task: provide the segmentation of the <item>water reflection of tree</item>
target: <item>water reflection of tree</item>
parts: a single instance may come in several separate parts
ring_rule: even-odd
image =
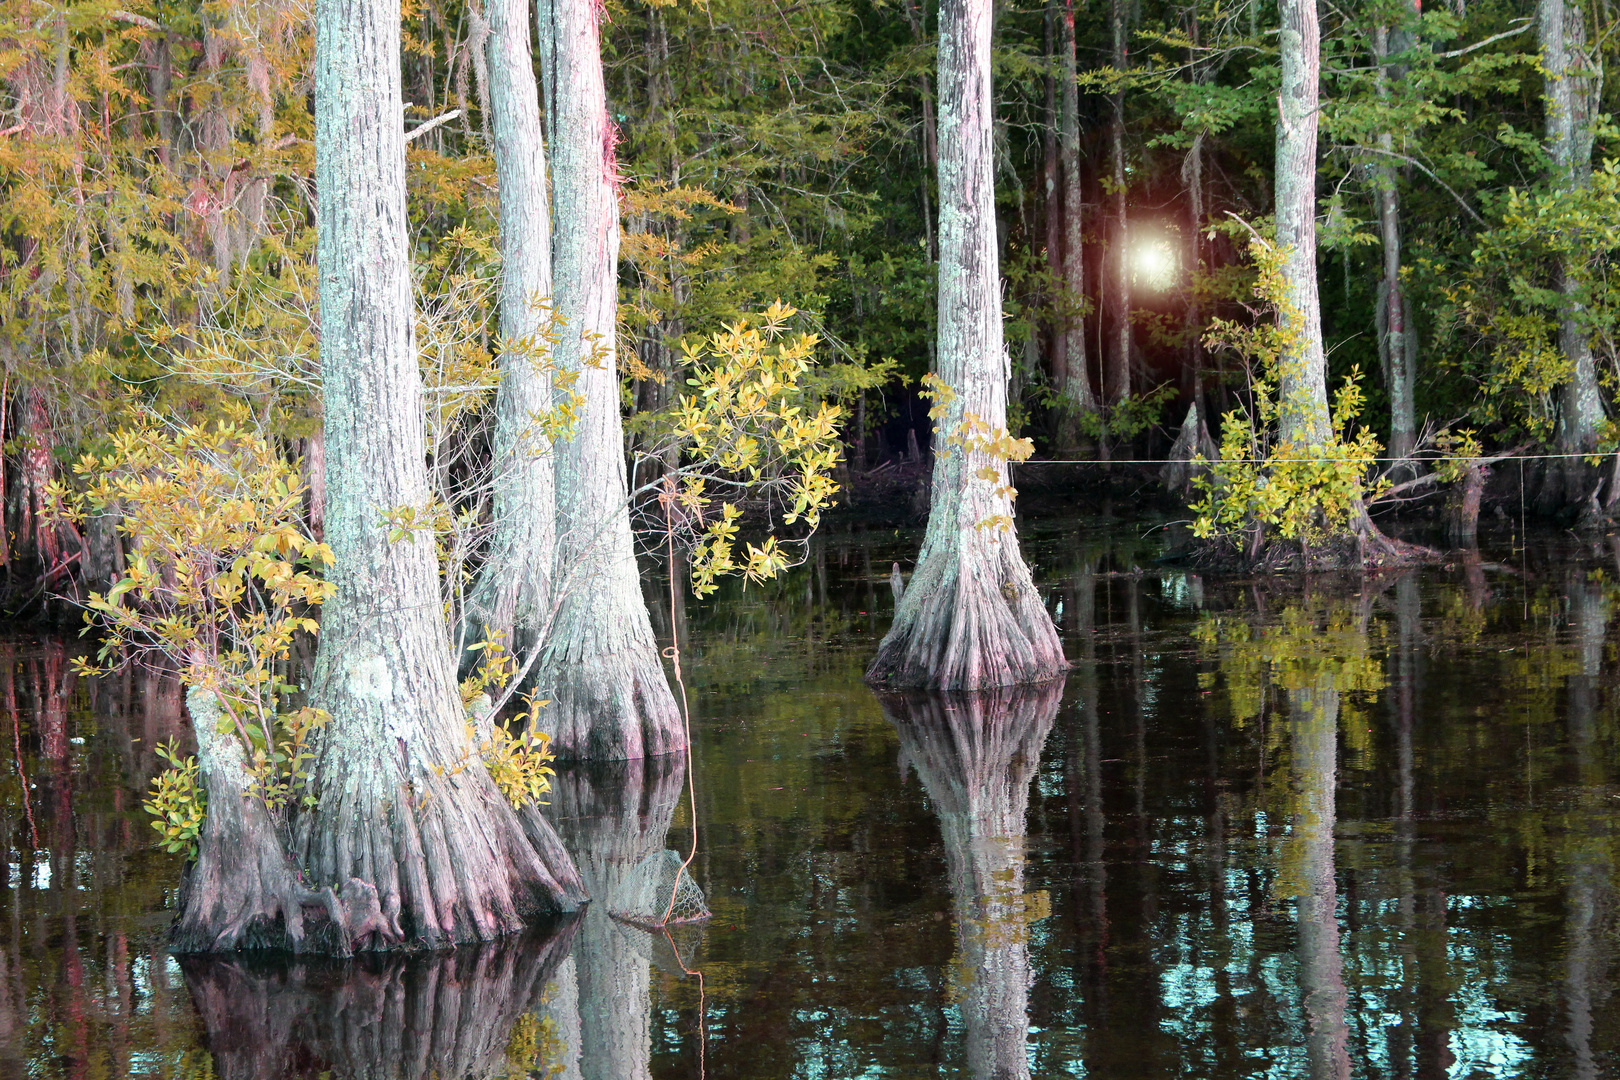
[[[547,1072],[546,1049],[554,1040],[532,1015],[577,928],[571,921],[549,936],[526,935],[443,954],[374,954],[357,960],[187,957],[180,959],[220,1080],[278,1080],[289,1077],[420,1080],[454,1077],[470,1080],[525,1074],[532,1067]]]
[[[664,850],[673,815],[684,789],[685,764],[681,754],[664,757],[566,767],[555,778],[548,814],[571,853],[593,900],[583,917],[572,953],[559,970],[553,996],[545,1010],[565,1048],[559,1063],[561,1080],[636,1080],[650,1076],[651,1032],[650,962],[664,938],[616,920],[610,913],[624,904],[626,887],[641,860]]]
[[[1290,824],[1273,892],[1280,899],[1293,898],[1307,1073],[1315,1080],[1347,1080],[1351,1071],[1344,959],[1338,913],[1339,896],[1335,847],[1340,730],[1345,693],[1366,694],[1384,687],[1385,669],[1371,649],[1368,631],[1375,593],[1368,589],[1355,597],[1307,596],[1285,604],[1276,618],[1249,619],[1238,615],[1208,615],[1196,631],[1208,655],[1214,657],[1234,722],[1241,725],[1265,716],[1269,700],[1279,691],[1287,704],[1287,725],[1274,725],[1264,738],[1272,745],[1288,744],[1287,768],[1273,775],[1274,797],[1285,807]],[[1364,734],[1366,727],[1357,717],[1346,722],[1346,728]]]
[[[1050,910],[1045,894],[1027,895],[1024,889],[1024,835],[1030,783],[1062,696],[1062,681],[1035,686],[977,694],[926,694],[882,695],[883,709],[900,734],[901,761],[914,767],[939,817],[954,900],[958,949],[952,980],[965,1031],[970,1072],[976,1079],[1028,1077],[1028,998],[1032,977],[1029,959],[1029,927]]]

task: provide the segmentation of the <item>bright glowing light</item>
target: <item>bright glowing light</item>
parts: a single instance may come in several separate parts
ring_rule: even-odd
[[[1139,239],[1133,244],[1131,262],[1133,282],[1154,290],[1167,289],[1175,283],[1178,269],[1176,254],[1169,241],[1159,237]]]

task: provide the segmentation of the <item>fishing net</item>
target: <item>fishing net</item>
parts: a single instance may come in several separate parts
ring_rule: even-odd
[[[667,925],[693,923],[708,919],[710,915],[703,892],[686,870],[682,856],[674,850],[665,849],[650,854],[633,867],[610,898],[609,911],[616,918],[641,927],[658,928]]]

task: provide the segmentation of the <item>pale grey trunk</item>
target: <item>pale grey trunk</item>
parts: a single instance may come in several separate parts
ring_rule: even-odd
[[[965,433],[968,415],[999,433],[1006,426],[1006,393],[1010,364],[1004,343],[992,172],[990,48],[991,0],[947,0],[940,8],[939,60],[940,122],[939,128],[940,260],[938,283],[938,375],[955,393],[937,421],[929,522],[916,570],[866,677],[881,685],[969,689],[1045,680],[1067,668],[1059,639],[1020,553],[1012,523],[1007,466],[1000,458],[951,445],[952,438]]]
[[[1056,680],[1040,686],[969,695],[894,695],[883,698],[884,713],[899,733],[901,765],[914,767],[940,820],[955,914],[961,1010],[970,1076],[1011,1080],[1028,1077],[1028,997],[1033,980],[1029,944],[1032,911],[1024,887],[1024,837],[1030,784],[1037,770],[1043,745],[1061,703],[1063,682]]]
[[[1295,808],[1291,841],[1296,846],[1299,874],[1296,912],[1300,981],[1307,1027],[1305,1044],[1311,1080],[1348,1080],[1350,1072],[1346,1018],[1347,992],[1343,977],[1337,909],[1334,842],[1336,815],[1336,777],[1339,695],[1330,675],[1320,675],[1313,685],[1287,691],[1291,710]]]
[[[315,881],[358,879],[375,886],[387,926],[374,943],[387,946],[434,946],[492,938],[519,930],[529,915],[578,907],[581,891],[571,864],[545,829],[531,843],[518,817],[484,769],[466,730],[443,608],[434,539],[422,530],[391,544],[385,514],[400,508],[423,510],[429,505],[422,391],[415,341],[406,210],[398,0],[318,0],[316,8],[316,161],[324,426],[329,468],[326,538],[337,560],[328,575],[336,590],[326,603],[311,699],[330,713],[315,766],[320,802],[305,824],[302,864]]]
[[[1080,140],[1074,0],[1066,0],[1060,16],[1062,73],[1061,77],[1060,169],[1063,191],[1063,274],[1065,284],[1077,303],[1085,297],[1083,197],[1080,170]],[[1065,329],[1065,379],[1060,389],[1069,408],[1084,413],[1096,412],[1097,405],[1088,370],[1085,319],[1076,317]]]
[[[559,224],[553,250],[554,303],[560,322],[555,353],[558,369],[578,375],[573,390],[581,398],[574,432],[556,444],[557,568],[553,586],[559,593],[557,619],[538,666],[536,682],[551,701],[543,721],[561,758],[625,759],[673,752],[683,744],[680,722],[641,594],[630,525],[615,340],[619,232],[614,133],[607,111],[600,44],[601,7],[592,0],[540,0],[539,17],[552,149],[554,220]]]
[[[1579,3],[1571,0],[1540,0],[1537,15],[1541,62],[1546,75],[1546,119],[1548,151],[1552,159],[1555,186],[1581,189],[1589,183],[1598,79],[1596,56],[1589,50],[1585,16]],[[1579,287],[1566,264],[1557,268],[1558,286],[1566,298],[1559,320],[1559,346],[1574,369],[1563,389],[1556,444],[1563,453],[1577,453],[1592,449],[1604,414],[1589,335],[1582,321],[1584,310],[1577,300]],[[1582,493],[1568,492],[1571,501]]]
[[[1391,432],[1387,453],[1392,462],[1403,462],[1412,455],[1416,440],[1414,393],[1416,359],[1415,334],[1411,332],[1401,268],[1400,205],[1396,171],[1390,163],[1394,147],[1393,133],[1387,131],[1378,134],[1378,147],[1385,152],[1376,169],[1375,193],[1382,246],[1382,273],[1379,291],[1379,345],[1391,410]],[[1403,71],[1387,62],[1389,55],[1405,48],[1404,36],[1380,23],[1373,28],[1373,50],[1376,63],[1375,84],[1381,99],[1389,97],[1389,82],[1400,77]]]
[[[492,492],[493,529],[488,557],[466,602],[462,649],[500,634],[520,661],[538,646],[550,609],[550,581],[555,550],[555,512],[552,446],[543,421],[553,405],[549,315],[552,286],[550,213],[540,107],[531,54],[528,0],[488,0],[487,58],[493,150],[497,172],[502,263],[500,299],[501,379],[495,405]]]
[[[1320,41],[1316,0],[1279,0],[1281,71],[1274,179],[1277,245],[1285,254],[1285,289],[1278,319],[1288,339],[1279,367],[1279,425],[1281,441],[1300,449],[1325,446],[1331,434],[1326,387],[1326,371],[1317,283],[1316,246],[1316,167],[1320,66]]]
[[[1110,358],[1104,397],[1110,404],[1118,403],[1130,395],[1133,335],[1131,324],[1132,291],[1124,126],[1124,94],[1122,90],[1113,95],[1114,122],[1112,126],[1111,143],[1115,209],[1114,247],[1110,254],[1116,276],[1113,294],[1116,341]],[[1111,18],[1113,42],[1112,64],[1115,71],[1122,73],[1126,70],[1128,0],[1111,0]]]

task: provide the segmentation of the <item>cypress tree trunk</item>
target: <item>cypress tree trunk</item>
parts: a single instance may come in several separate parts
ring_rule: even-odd
[[[918,564],[867,677],[870,682],[891,686],[973,689],[1048,679],[1066,668],[1059,639],[1018,550],[1004,460],[950,444],[970,415],[997,433],[1005,429],[1009,360],[1004,344],[994,211],[991,145],[992,104],[989,59],[992,0],[946,0],[940,9],[939,78],[940,265],[938,283],[938,376],[955,392],[937,423],[929,522]]]
[[[521,661],[539,642],[550,605],[550,579],[555,551],[554,475],[550,440],[535,418],[552,408],[548,314],[540,305],[552,298],[551,227],[539,102],[531,55],[527,0],[489,0],[486,48],[490,83],[492,143],[497,172],[503,274],[500,293],[501,379],[495,406],[492,497],[494,530],[487,560],[466,603],[463,649],[497,633],[506,633],[508,646]]]
[[[315,882],[361,880],[375,887],[386,928],[371,943],[388,946],[442,946],[512,934],[532,915],[577,909],[582,892],[576,872],[544,828],[538,849],[474,751],[456,684],[432,538],[421,531],[391,544],[385,513],[428,505],[424,426],[407,241],[398,0],[319,0],[316,9],[316,176],[321,198],[317,217],[325,432],[329,466],[326,536],[337,560],[329,577],[336,589],[325,605],[312,699],[332,715],[323,731],[315,767],[319,805],[301,825],[302,862]]]
[[[1076,301],[1085,298],[1082,195],[1080,168],[1080,142],[1074,1],[1065,0],[1060,22],[1062,72],[1060,94],[1061,110],[1060,161],[1063,190],[1063,278]],[[1091,413],[1097,410],[1097,401],[1092,389],[1088,370],[1085,321],[1077,317],[1065,330],[1066,365],[1064,382],[1059,388],[1069,408],[1078,412]]]
[[[682,745],[681,727],[640,590],[629,518],[615,341],[619,223],[613,129],[607,112],[600,44],[601,7],[591,0],[540,0],[539,15],[552,151],[554,210],[558,228],[553,255],[556,314],[562,319],[555,356],[559,369],[578,375],[573,391],[582,397],[575,431],[556,446],[557,576],[553,586],[561,592],[554,630],[540,659],[536,681],[552,701],[545,718],[561,758],[626,759],[672,752]]]
[[[1117,403],[1130,395],[1133,333],[1130,320],[1132,292],[1124,129],[1124,92],[1120,90],[1113,95],[1112,160],[1116,218],[1113,255],[1117,277],[1114,295],[1117,340],[1111,360],[1104,398],[1110,403]],[[1117,73],[1126,71],[1127,46],[1127,0],[1112,0],[1113,66]]]
[[[1382,244],[1382,274],[1378,299],[1380,310],[1380,349],[1391,406],[1391,433],[1387,450],[1390,460],[1402,461],[1412,454],[1416,439],[1415,407],[1413,398],[1415,377],[1414,335],[1411,331],[1401,270],[1400,210],[1397,173],[1386,155],[1377,167],[1376,203]],[[1376,88],[1381,99],[1389,98],[1389,81],[1400,78],[1405,69],[1386,63],[1390,54],[1409,48],[1409,35],[1380,23],[1372,30]],[[1378,146],[1387,152],[1394,151],[1393,133],[1385,131],[1378,135]]]
[[[1546,118],[1548,151],[1552,159],[1554,184],[1569,188],[1584,188],[1590,180],[1596,83],[1593,59],[1587,54],[1587,29],[1581,5],[1564,0],[1540,0],[1537,14],[1542,66],[1546,74]],[[1577,299],[1579,288],[1566,264],[1557,268],[1557,286],[1566,298],[1559,320],[1559,345],[1574,371],[1563,389],[1556,441],[1558,451],[1571,455],[1591,450],[1604,415],[1589,335],[1581,322],[1582,308]],[[1563,464],[1563,484],[1548,484],[1547,499],[1574,505],[1585,501],[1588,473],[1577,459]]]
[[[1320,68],[1320,42],[1316,0],[1279,0],[1281,68],[1274,182],[1277,243],[1286,254],[1286,293],[1280,316],[1282,326],[1291,339],[1281,362],[1279,385],[1281,440],[1300,448],[1325,445],[1330,431],[1316,266],[1315,191]]]

